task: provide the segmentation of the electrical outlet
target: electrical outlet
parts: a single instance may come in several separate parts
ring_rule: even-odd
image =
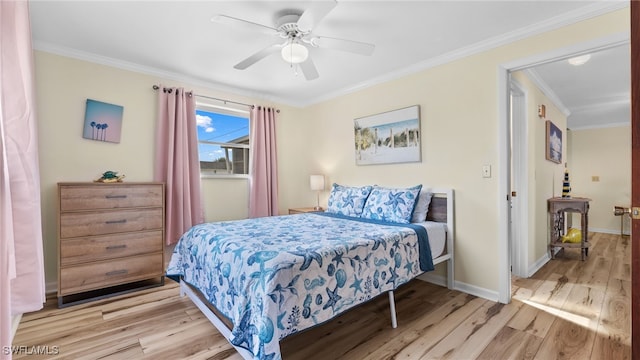
[[[482,174],[483,178],[491,178],[491,165],[483,165],[482,170]]]

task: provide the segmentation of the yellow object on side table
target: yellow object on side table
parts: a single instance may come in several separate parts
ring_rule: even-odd
[[[578,229],[574,228],[570,228],[566,235],[562,236],[562,239],[561,237],[563,243],[580,243],[582,240],[582,232]]]

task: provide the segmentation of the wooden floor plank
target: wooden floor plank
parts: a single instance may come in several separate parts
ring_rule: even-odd
[[[586,359],[590,358],[593,345],[596,333],[574,322],[566,320],[562,318],[557,318],[554,322],[548,334],[545,338],[534,358],[542,360],[555,359]]]
[[[547,334],[549,329],[553,323],[555,316],[549,312],[525,303],[515,315],[510,320],[507,324],[507,326],[513,329],[521,331],[540,338],[544,338]]]
[[[359,347],[348,353],[350,359],[367,359],[410,358],[418,358],[428,351],[482,306],[487,300],[460,293],[457,296],[425,316],[417,319],[406,327],[400,328],[400,333],[395,335],[393,339],[382,344],[372,342],[377,346],[369,347]]]
[[[139,342],[142,348],[144,354],[153,358],[163,357],[179,359],[198,353],[198,349],[207,348],[214,346],[225,346],[229,349],[232,348],[224,337],[215,331],[215,327],[205,318],[200,320],[187,322],[146,335],[140,337]],[[167,349],[166,343],[180,344],[181,345]],[[207,333],[211,336],[198,336]]]
[[[485,348],[478,358],[484,360],[492,360],[499,359],[503,360],[512,359],[533,359],[538,350],[543,339],[523,331],[517,330],[510,327],[503,327],[501,330]]]
[[[594,345],[591,359],[595,359],[609,357],[616,359],[629,359],[631,356],[631,338],[629,330],[631,326],[631,315],[630,298],[631,282],[617,279],[612,279],[609,283],[605,297],[603,307],[599,319],[597,335]]]
[[[513,302],[506,304],[488,302],[444,338],[431,350],[421,357],[423,359],[446,358],[457,359],[472,359],[477,358],[482,351],[501,330],[522,305],[520,302]]]
[[[570,282],[566,275],[553,273],[540,285],[532,295],[529,300],[532,303],[542,305],[548,308],[560,309],[565,302],[574,284],[575,283]]]
[[[471,359],[630,359],[631,330],[630,317],[630,244],[628,238],[610,234],[591,233],[590,237],[591,247],[586,261],[581,261],[579,252],[570,249],[549,262],[529,278],[512,277],[512,304],[504,305],[418,280],[405,284],[395,292],[399,328],[391,329],[387,295],[383,295],[315,328],[290,336],[281,342],[284,360],[318,360],[331,359],[358,360],[438,358]],[[39,346],[58,350],[58,354],[35,355],[22,352],[14,355],[15,359],[186,359],[240,360],[240,356],[206,319],[188,298],[180,297],[177,283],[168,280],[164,286],[59,309],[55,298],[50,299],[43,310],[24,315],[14,340],[14,346]]]

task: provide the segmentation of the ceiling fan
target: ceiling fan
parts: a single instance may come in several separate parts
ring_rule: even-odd
[[[278,19],[273,27],[245,20],[224,15],[215,15],[211,21],[249,30],[261,32],[279,37],[277,41],[236,64],[234,68],[243,70],[272,54],[279,52],[284,60],[292,66],[298,65],[307,80],[317,79],[319,75],[314,63],[309,55],[309,47],[333,49],[364,55],[371,55],[375,48],[373,44],[349,40],[319,36],[313,33],[314,28],[338,3],[334,0],[313,2],[310,7],[303,12],[293,10],[289,11]]]

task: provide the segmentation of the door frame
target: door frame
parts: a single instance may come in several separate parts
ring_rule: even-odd
[[[640,86],[640,5],[635,1],[631,1],[631,11],[630,20],[631,28],[630,32],[631,40],[631,110],[632,156],[631,201],[631,207],[640,207]],[[640,247],[637,242],[640,241],[640,220],[636,219],[631,219],[631,233],[630,237],[631,245],[631,337],[631,358],[636,359],[640,358],[640,341],[633,341],[634,337],[637,338],[640,333],[640,310],[637,305],[640,304],[640,276],[634,276],[634,274],[640,274]]]
[[[509,232],[511,248],[511,274],[521,277],[529,277],[528,256],[528,216],[527,200],[529,192],[528,185],[528,162],[526,149],[528,149],[527,112],[528,95],[527,91],[517,80],[510,78],[510,87],[511,115],[512,119],[510,123],[511,128],[510,155],[512,160],[510,166],[512,178],[509,192],[511,201],[510,212],[510,228]],[[514,197],[512,191],[517,191]]]
[[[630,35],[627,31],[608,36],[575,44],[565,47],[500,64],[497,69],[498,85],[498,115],[499,119],[498,130],[499,168],[498,175],[498,217],[499,221],[498,240],[499,271],[498,286],[498,301],[502,303],[509,303],[511,299],[511,269],[510,258],[511,238],[509,228],[510,205],[509,201],[511,174],[509,167],[511,134],[509,123],[509,115],[510,73],[516,71],[582,54],[603,50],[630,43]],[[516,221],[522,223],[529,220],[520,218]],[[520,149],[527,155],[527,148]],[[523,146],[514,142],[514,146]]]

